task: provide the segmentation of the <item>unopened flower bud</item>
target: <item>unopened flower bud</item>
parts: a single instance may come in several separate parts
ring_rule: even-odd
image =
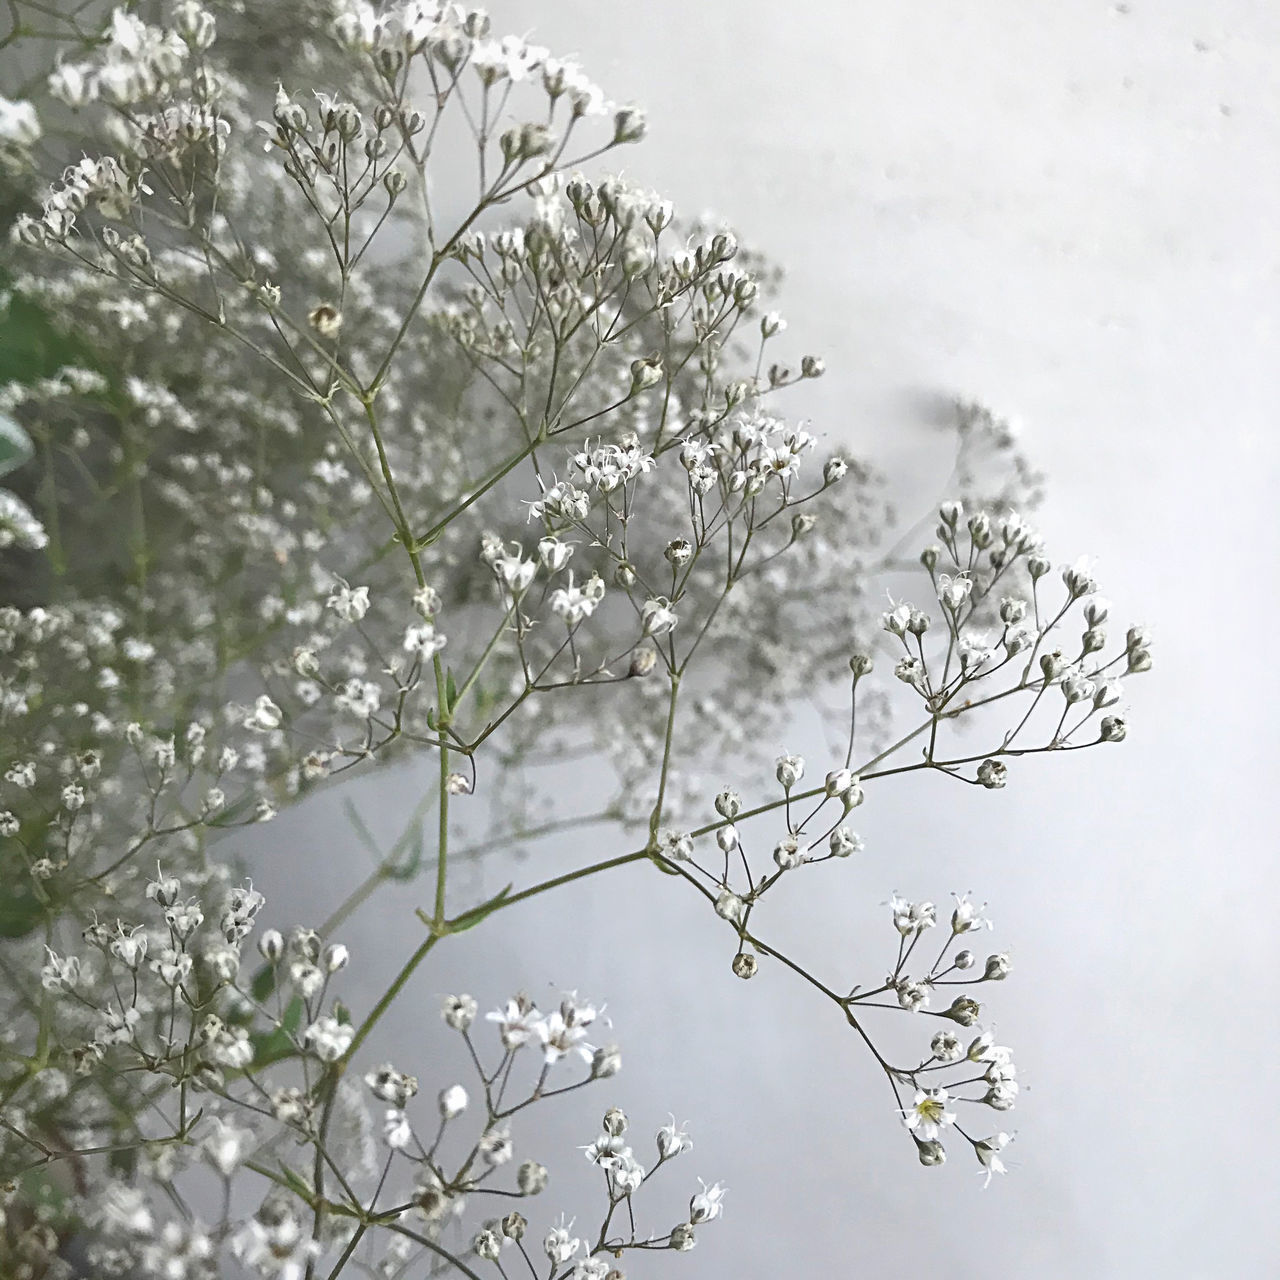
[[[722,817],[731,821],[737,816],[741,808],[741,803],[739,795],[731,789],[727,789],[717,794],[714,803],[717,813]]]
[[[976,958],[973,952],[967,949],[963,949],[956,953],[953,959],[953,963],[954,967],[960,970],[967,970],[973,967],[976,962]]]
[[[755,976],[758,970],[758,963],[757,958],[754,954],[747,952],[740,952],[734,955],[731,968],[734,975],[742,979],[747,980]]]
[[[859,851],[864,847],[862,839],[848,828],[842,825],[832,831],[829,840],[829,848],[833,857],[847,857]]]
[[[647,127],[644,115],[638,109],[627,107],[618,111],[614,118],[614,144],[623,144],[637,142],[645,136]]]
[[[620,1108],[612,1107],[604,1114],[602,1125],[606,1133],[614,1137],[619,1137],[624,1134],[628,1126],[628,1121],[626,1115]]]
[[[1139,647],[1130,649],[1127,655],[1127,670],[1132,674],[1144,672],[1150,669],[1152,665],[1151,653],[1148,649]]]
[[[466,1031],[474,1020],[478,1010],[477,1002],[469,994],[446,996],[442,1008],[442,1017],[453,1030]]]
[[[859,653],[850,657],[848,666],[855,678],[862,678],[873,670],[873,661],[869,655]]]
[[[1000,981],[1005,979],[1010,971],[1011,963],[1008,953],[998,953],[987,956],[984,972],[984,980],[993,981]]]
[[[349,952],[347,946],[338,943],[328,945],[323,954],[323,964],[326,971],[330,974],[336,973],[346,967],[349,962]]]
[[[980,1014],[980,1005],[971,998],[966,996],[958,996],[953,1002],[949,1008],[942,1012],[941,1016],[948,1018],[962,1026],[969,1027],[975,1024]]]
[[[257,945],[260,953],[267,962],[273,964],[279,961],[284,953],[285,944],[283,936],[278,930],[268,929],[257,939]]]
[[[946,1153],[941,1143],[935,1139],[924,1141],[916,1139],[918,1157],[921,1164],[926,1167],[937,1167],[945,1163]]]
[[[620,1051],[616,1045],[600,1047],[596,1050],[592,1060],[591,1069],[592,1077],[598,1079],[608,1078],[619,1073],[622,1064]]]
[[[664,556],[673,567],[680,568],[689,562],[693,554],[693,548],[687,539],[678,538],[669,542],[664,550]]]
[[[735,926],[741,924],[745,914],[746,907],[744,901],[737,895],[730,890],[724,889],[715,900],[714,908],[717,915]]]
[[[688,1223],[682,1223],[673,1228],[670,1234],[671,1247],[677,1251],[688,1251],[695,1247],[696,1242],[692,1225]]]
[[[800,848],[798,841],[793,837],[787,836],[776,845],[773,854],[774,861],[781,871],[795,868],[804,861],[804,855]]]
[[[663,368],[661,354],[656,355],[632,361],[631,368],[632,377],[631,390],[633,394],[651,387],[663,380]]]
[[[787,754],[778,758],[776,762],[776,776],[779,783],[788,790],[796,784],[804,774],[804,763],[803,758],[796,755]]]
[[[632,655],[629,666],[629,676],[637,678],[642,678],[650,674],[655,668],[657,661],[657,655],[654,649],[646,645],[637,649]]]
[[[522,1163],[517,1170],[516,1180],[519,1191],[524,1195],[536,1195],[545,1189],[548,1181],[548,1172],[546,1167],[534,1161],[530,1160]]]
[[[467,1107],[469,1100],[468,1095],[464,1087],[459,1084],[454,1084],[441,1091],[438,1097],[438,1106],[441,1117],[445,1120],[451,1120],[462,1114]]]
[[[521,1240],[525,1233],[528,1225],[527,1220],[518,1212],[513,1212],[501,1219],[501,1228],[504,1235],[513,1240],[517,1241]]]
[[[1124,740],[1127,734],[1127,725],[1123,718],[1115,716],[1103,717],[1100,728],[1100,740],[1106,742],[1120,742]]]
[[[489,1228],[484,1228],[474,1237],[473,1246],[475,1252],[479,1257],[488,1261],[497,1261],[501,1252],[501,1240],[497,1233]]]

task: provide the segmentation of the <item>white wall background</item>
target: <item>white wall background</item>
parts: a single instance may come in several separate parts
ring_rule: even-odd
[[[1001,1038],[1015,1045],[1025,1083],[1010,1177],[984,1194],[974,1165],[920,1170],[874,1067],[829,1010],[775,970],[742,984],[698,903],[643,868],[575,888],[554,904],[512,912],[501,940],[482,930],[446,947],[405,996],[393,1033],[407,1060],[439,1042],[436,995],[464,983],[491,1002],[520,987],[570,986],[607,999],[628,1058],[616,1091],[567,1108],[582,1144],[615,1096],[642,1126],[689,1116],[698,1144],[684,1173],[729,1181],[726,1221],[704,1231],[695,1254],[632,1274],[759,1278],[787,1275],[1007,1277],[1266,1277],[1278,1274],[1276,1069],[1280,960],[1274,917],[1280,884],[1274,835],[1277,413],[1280,402],[1280,8],[1264,0],[909,1],[763,0],[495,3],[494,22],[580,59],[611,95],[647,106],[652,139],[626,155],[628,172],[695,212],[712,207],[789,269],[784,301],[793,346],[825,354],[830,371],[803,406],[817,428],[866,448],[923,500],[945,472],[925,423],[938,396],[969,394],[1024,422],[1026,444],[1052,481],[1039,522],[1058,560],[1092,552],[1117,613],[1154,626],[1157,669],[1135,685],[1131,738],[1123,747],[1024,763],[1004,794],[910,782],[862,810],[870,848],[858,867],[798,901],[788,927],[817,966],[883,964],[879,903],[893,890],[938,898],[969,887],[991,902],[998,944],[1013,948],[1017,974],[995,994]],[[265,831],[250,852],[259,882],[313,894],[317,918],[354,876],[327,797]],[[344,932],[371,989],[420,938],[408,897],[384,894]],[[416,797],[413,771],[368,782],[356,800],[392,834]],[[540,877],[595,852],[582,845],[549,852],[537,870],[486,865],[485,884]],[[585,1172],[572,1163],[538,1208],[587,1213],[569,1194]],[[550,1162],[549,1139],[523,1150]]]

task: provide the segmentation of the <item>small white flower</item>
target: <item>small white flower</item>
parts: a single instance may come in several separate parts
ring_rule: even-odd
[[[370,606],[369,591],[367,585],[353,588],[340,578],[325,603],[344,621],[350,623],[358,622],[364,618]]]
[[[306,1029],[303,1037],[304,1045],[319,1059],[326,1062],[335,1062],[345,1053],[350,1046],[354,1037],[354,1028],[349,1024],[345,1024],[330,1016],[322,1016],[310,1024]]]
[[[219,1117],[212,1117],[212,1127],[200,1144],[205,1155],[216,1170],[225,1178],[229,1178],[242,1161],[245,1152],[254,1137],[251,1131]]]
[[[38,140],[42,132],[39,120],[34,107],[30,102],[21,100],[15,101],[0,95],[0,143],[12,143],[21,147],[29,147]]]
[[[657,1131],[656,1140],[659,1154],[662,1159],[669,1159],[691,1149],[694,1144],[682,1126],[677,1126],[673,1115],[671,1121]]]
[[[553,1228],[544,1239],[544,1250],[550,1260],[558,1266],[567,1263],[577,1252],[583,1242],[569,1234],[569,1228],[573,1225],[571,1220],[566,1226],[562,1217],[560,1226]]]
[[[691,1224],[696,1225],[714,1220],[722,1214],[722,1201],[727,1190],[719,1181],[709,1186],[699,1178],[702,1190],[691,1198],[689,1220]]]
[[[486,1020],[498,1024],[502,1046],[509,1050],[520,1048],[538,1033],[543,1019],[528,997],[521,995],[507,1001],[504,1007],[486,1014]]]
[[[402,643],[404,650],[425,660],[442,650],[447,645],[447,637],[437,632],[430,621],[407,626]]]
[[[904,1124],[919,1140],[927,1142],[936,1140],[942,1129],[955,1123],[956,1115],[947,1110],[948,1094],[946,1088],[935,1089],[917,1090],[911,1107],[904,1112]]]
[[[977,1141],[974,1145],[975,1154],[986,1172],[984,1188],[989,1186],[993,1175],[1006,1173],[1006,1167],[1001,1157],[1000,1153],[1012,1139],[1008,1133],[1000,1132],[987,1138]]]
[[[258,697],[251,712],[245,717],[243,724],[245,728],[255,732],[270,732],[280,727],[283,717],[282,710],[265,694]]]
[[[936,908],[932,902],[911,903],[895,895],[889,903],[893,917],[894,926],[902,937],[920,933],[936,924]]]
[[[985,904],[978,906],[971,902],[967,895],[956,895],[956,906],[952,914],[951,921],[952,933],[959,934],[975,930],[992,928],[992,922],[984,916]]]
[[[647,600],[641,610],[642,627],[645,635],[658,636],[672,631],[678,623],[678,616],[665,596]]]

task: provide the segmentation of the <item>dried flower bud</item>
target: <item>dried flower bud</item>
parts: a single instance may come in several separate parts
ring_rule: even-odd
[[[602,1126],[606,1133],[614,1137],[619,1137],[626,1132],[628,1121],[626,1115],[620,1108],[610,1107],[603,1117]]]
[[[733,957],[732,970],[736,977],[746,980],[753,978],[758,971],[758,963],[757,958],[754,954],[747,952],[739,952]]]
[[[516,1180],[519,1191],[524,1195],[537,1195],[545,1189],[548,1181],[548,1172],[546,1167],[534,1161],[530,1160],[522,1163],[517,1170]]]
[[[981,785],[989,789],[998,789],[1006,785],[1007,779],[1007,768],[1002,762],[992,759],[987,759],[980,764],[977,773],[977,778]]]
[[[337,338],[342,326],[342,313],[330,304],[320,304],[312,309],[308,315],[309,324],[320,337],[326,340],[331,340]]]

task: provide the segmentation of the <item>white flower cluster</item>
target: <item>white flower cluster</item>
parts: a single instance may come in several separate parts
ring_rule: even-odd
[[[861,864],[852,815],[888,776],[920,771],[995,791],[1019,757],[1121,741],[1128,678],[1151,667],[1151,638],[1137,626],[1116,646],[1088,564],[1053,569],[1021,518],[1040,486],[1005,423],[974,404],[957,406],[958,491],[917,565],[880,544],[889,521],[873,470],[784,419],[777,397],[825,371],[817,355],[783,356],[770,267],[724,227],[684,222],[657,192],[583,170],[645,132],[642,114],[610,103],[577,66],[521,38],[494,35],[483,12],[433,0],[284,0],[269,6],[160,0],[93,18],[39,6],[59,55],[22,102],[0,97],[0,183],[18,182],[0,320],[37,326],[38,365],[0,389],[0,408],[36,446],[0,492],[0,573],[13,603],[0,609],[0,871],[4,876],[0,1172],[16,1203],[0,1235],[0,1274],[57,1273],[57,1240],[78,1236],[93,1274],[210,1278],[234,1264],[262,1278],[476,1271],[538,1256],[520,1212],[489,1218],[491,1198],[539,1195],[551,1174],[524,1151],[523,1112],[616,1075],[621,1061],[602,1008],[572,993],[542,1006],[516,994],[479,1021],[474,998],[449,997],[439,1081],[412,1063],[380,1065],[379,1039],[411,981],[456,936],[577,879],[650,862],[707,902],[709,927],[727,930],[740,978],[775,960],[829,998],[886,1075],[922,1162],[939,1165],[954,1134],[969,1141],[986,1176],[1002,1172],[1007,1133],[969,1138],[961,1110],[1011,1108],[1018,1078],[969,987],[1003,980],[1010,959],[969,949],[986,919],[969,897],[958,898],[935,958],[936,907],[893,898],[897,954],[883,981],[854,986],[813,976],[763,935],[764,899],[782,879],[801,891],[820,863]],[[431,759],[423,807],[388,853],[352,818],[376,865],[321,928],[261,929],[263,902],[220,840],[350,771],[412,752]],[[691,1145],[673,1117],[647,1152],[614,1108],[585,1152],[600,1172],[606,1208],[591,1232],[563,1217],[534,1232],[554,1280],[618,1280],[627,1251],[684,1250],[723,1209],[724,1187],[701,1182],[668,1230],[636,1226],[650,1179]],[[797,753],[779,755],[766,799],[750,805],[726,787],[706,814],[701,769],[759,765],[796,701],[849,663],[852,691],[827,710],[849,739],[814,775]],[[358,1002],[347,987],[348,949],[330,936],[373,892],[431,871],[411,889],[425,937],[379,996]],[[624,841],[598,861],[475,902],[458,861],[590,824]],[[945,1022],[920,1059],[877,1047],[866,1020],[906,1014]],[[597,753],[609,783],[544,788],[540,768]],[[924,565],[928,606],[872,604],[884,579]],[[875,645],[889,647],[894,680],[873,672]],[[467,168],[436,155],[464,140]],[[214,1177],[226,1198],[190,1192]],[[46,54],[14,37],[33,68]],[[61,1208],[37,1198],[46,1175]],[[911,724],[888,732],[897,701]]]

